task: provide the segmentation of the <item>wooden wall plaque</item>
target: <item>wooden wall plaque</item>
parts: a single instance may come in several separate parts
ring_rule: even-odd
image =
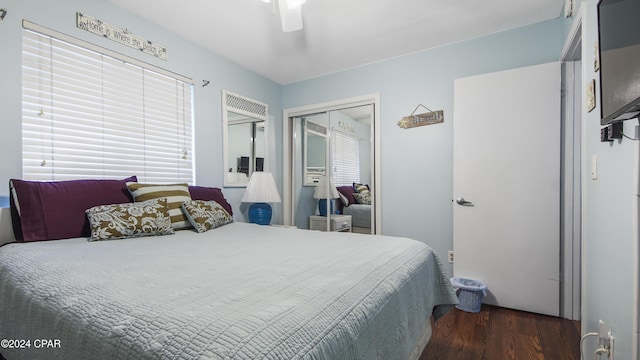
[[[430,125],[432,124],[443,123],[444,119],[444,114],[442,109],[437,111],[432,111],[427,113],[417,114],[411,114],[413,115],[403,117],[397,124],[400,128],[406,129],[421,126]]]

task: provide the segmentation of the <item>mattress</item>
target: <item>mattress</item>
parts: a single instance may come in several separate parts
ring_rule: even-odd
[[[367,228],[371,228],[371,223],[372,209],[371,205],[359,204],[352,204],[347,207],[343,207],[343,214],[352,216],[352,226],[357,227]]]
[[[41,242],[10,244],[0,247],[0,339],[15,339],[8,348],[4,342],[0,352],[8,359],[342,359],[418,359],[430,335],[430,317],[442,316],[457,300],[435,253],[423,243],[404,238],[343,233],[329,233],[241,223],[234,223],[203,233],[186,230],[166,236],[95,242],[80,238]]]

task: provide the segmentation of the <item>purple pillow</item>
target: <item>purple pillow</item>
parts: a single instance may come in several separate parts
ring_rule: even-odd
[[[122,180],[80,180],[45,182],[10,179],[10,186],[12,193],[10,203],[14,233],[17,241],[22,242],[83,237],[89,237],[91,233],[85,210],[100,205],[116,204],[133,202],[125,182],[136,182],[138,177],[134,176]]]
[[[219,204],[231,215],[233,215],[232,208],[225,198],[220,188],[199,186],[189,186],[189,191],[191,195],[192,200],[215,201]]]
[[[346,197],[348,201],[348,204],[343,205],[348,206],[352,204],[356,204],[358,203],[353,195],[355,189],[351,186],[338,186],[337,189],[340,193]]]

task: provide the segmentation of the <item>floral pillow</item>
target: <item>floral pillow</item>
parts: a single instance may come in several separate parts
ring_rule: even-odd
[[[157,235],[165,235],[174,234],[174,230],[171,223],[171,219],[168,212],[167,198],[159,198],[141,202],[97,206],[86,210],[91,230],[91,236],[90,241],[98,241]]]
[[[191,224],[199,233],[214,229],[233,222],[233,219],[229,213],[218,202],[214,201],[190,200],[182,203],[182,208],[186,217]]]
[[[364,184],[354,183],[353,186],[355,193],[370,193],[370,190],[368,185]]]
[[[354,197],[359,204],[371,205],[371,193],[368,191],[364,192],[354,193]]]

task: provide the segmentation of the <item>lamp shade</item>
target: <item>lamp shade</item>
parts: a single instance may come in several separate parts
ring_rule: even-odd
[[[330,177],[327,182],[326,176],[320,176],[314,194],[314,199],[329,199],[327,198],[334,199],[339,198],[339,194],[337,189],[332,179]]]
[[[333,181],[332,178],[328,178],[325,176],[320,176],[314,194],[314,199],[318,199],[318,208],[320,216],[327,216],[327,206],[329,209],[329,213],[332,214],[334,213],[334,205],[332,200],[327,205],[327,199],[333,199],[339,198],[339,194]]]
[[[251,176],[245,192],[240,202],[265,203],[277,203],[282,202],[272,174],[267,172],[254,171]]]
[[[272,211],[271,206],[267,203],[274,202],[282,202],[273,177],[271,173],[254,171],[251,176],[244,195],[240,202],[251,202],[248,212],[249,222],[262,225],[269,225],[272,217]]]

